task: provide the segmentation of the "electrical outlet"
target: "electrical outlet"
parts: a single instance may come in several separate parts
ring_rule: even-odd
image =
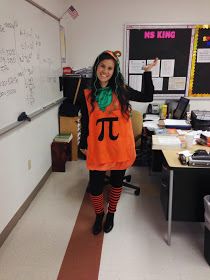
[[[31,168],[31,160],[28,160],[28,170],[32,169]]]

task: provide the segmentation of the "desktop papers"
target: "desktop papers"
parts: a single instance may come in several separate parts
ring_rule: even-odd
[[[185,120],[169,119],[165,119],[164,122],[165,127],[168,128],[181,128],[179,129],[184,128],[182,129],[186,128],[186,129],[191,127],[191,125]]]
[[[150,131],[155,131],[155,129],[158,129],[158,121],[156,120],[152,120],[154,121],[144,121],[143,123],[143,127],[145,127]]]
[[[166,135],[152,135],[152,149],[155,150],[161,150],[159,149],[165,150],[177,148],[181,148],[181,141],[178,137],[174,136]]]
[[[147,120],[154,121],[159,121],[160,118],[159,115],[151,114],[146,114],[144,118],[144,121],[149,121]]]
[[[160,145],[164,145],[176,147],[180,147],[181,146],[181,142],[179,138],[175,136],[160,136],[159,138],[158,136],[158,141]]]

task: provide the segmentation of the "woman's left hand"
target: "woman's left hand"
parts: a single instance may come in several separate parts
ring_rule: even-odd
[[[158,61],[158,58],[155,58],[153,62],[145,66],[144,69],[145,72],[151,71],[153,67],[157,65]]]

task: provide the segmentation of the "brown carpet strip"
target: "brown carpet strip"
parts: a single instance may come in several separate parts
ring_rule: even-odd
[[[95,215],[90,202],[89,198],[87,194],[85,194],[74,228],[62,263],[58,276],[57,280],[98,280],[99,269],[100,263],[102,246],[103,242],[103,232],[96,236],[91,233],[91,228],[95,219]]]

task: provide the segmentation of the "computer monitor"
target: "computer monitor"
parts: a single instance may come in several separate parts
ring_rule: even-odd
[[[187,109],[188,103],[189,105],[189,100],[187,98],[181,97],[179,101],[175,110],[174,109],[173,118],[176,119],[183,119]]]

